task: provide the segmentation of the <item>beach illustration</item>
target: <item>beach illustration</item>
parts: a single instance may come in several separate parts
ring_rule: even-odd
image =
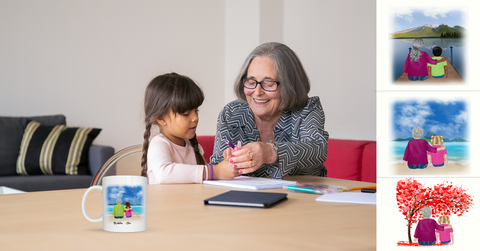
[[[392,75],[392,81],[396,84],[463,84],[468,74],[465,70],[466,66],[468,28],[466,23],[468,10],[466,8],[448,7],[398,7],[391,7],[390,18],[389,36],[391,43],[393,64]],[[427,62],[426,57],[432,58]]]
[[[107,187],[107,215],[108,221],[114,224],[130,224],[134,221],[141,219],[144,215],[144,191],[142,190],[142,186],[120,186],[116,185]]]
[[[395,175],[417,176],[418,175],[462,175],[470,173],[470,142],[468,130],[469,120],[468,104],[464,101],[456,100],[411,100],[409,101],[399,101],[393,103],[392,112],[393,125],[392,136],[390,143],[390,155],[391,173]]]
[[[432,246],[455,245],[455,233],[454,222],[458,221],[459,217],[467,216],[473,205],[473,197],[468,189],[459,184],[455,184],[449,181],[440,180],[435,184],[430,186],[418,181],[414,178],[406,178],[397,182],[396,191],[396,199],[399,213],[401,213],[406,223],[407,230],[403,240],[397,240],[397,246]]]

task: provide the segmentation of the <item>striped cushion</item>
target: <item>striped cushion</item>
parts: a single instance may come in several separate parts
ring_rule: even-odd
[[[51,175],[55,174],[72,175],[86,175],[90,174],[88,167],[88,152],[93,140],[97,137],[102,129],[90,128],[69,128],[64,125],[50,126],[44,126],[35,121],[30,121],[27,125],[23,137],[17,162],[17,167],[16,172],[20,175]]]

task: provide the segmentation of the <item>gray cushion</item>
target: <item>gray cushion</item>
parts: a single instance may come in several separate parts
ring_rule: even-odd
[[[58,125],[66,125],[66,119],[64,115],[50,115],[48,116],[22,117],[0,117],[0,176],[16,175],[16,162],[19,154],[20,146],[26,125],[27,125],[27,120],[33,120],[39,122],[43,125],[53,126]]]

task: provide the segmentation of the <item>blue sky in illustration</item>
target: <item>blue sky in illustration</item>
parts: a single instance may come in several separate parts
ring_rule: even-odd
[[[453,139],[459,137],[468,140],[468,132],[469,114],[466,103],[463,101],[415,101],[407,101],[395,102],[393,105],[393,139],[402,138],[407,138],[412,137],[411,131],[416,126],[420,126],[423,130],[425,136],[429,131],[448,139]]]
[[[425,24],[436,25],[444,23],[452,27],[455,25],[459,25],[467,29],[467,17],[468,9],[464,7],[460,7],[456,8],[452,7],[437,7],[434,6],[430,7],[392,7],[390,10],[390,15],[393,19],[391,23],[389,32],[391,33],[400,31],[425,25]]]
[[[110,204],[116,204],[116,200],[117,198],[121,198],[122,200],[121,204],[126,204],[124,203],[129,202],[133,205],[134,204],[143,204],[143,191],[141,186],[111,186],[107,187],[107,203]]]

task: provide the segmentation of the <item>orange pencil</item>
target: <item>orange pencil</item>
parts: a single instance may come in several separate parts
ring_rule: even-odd
[[[376,189],[376,186],[366,186],[364,187],[353,187],[349,189],[352,190],[360,190],[365,188],[366,189]]]

